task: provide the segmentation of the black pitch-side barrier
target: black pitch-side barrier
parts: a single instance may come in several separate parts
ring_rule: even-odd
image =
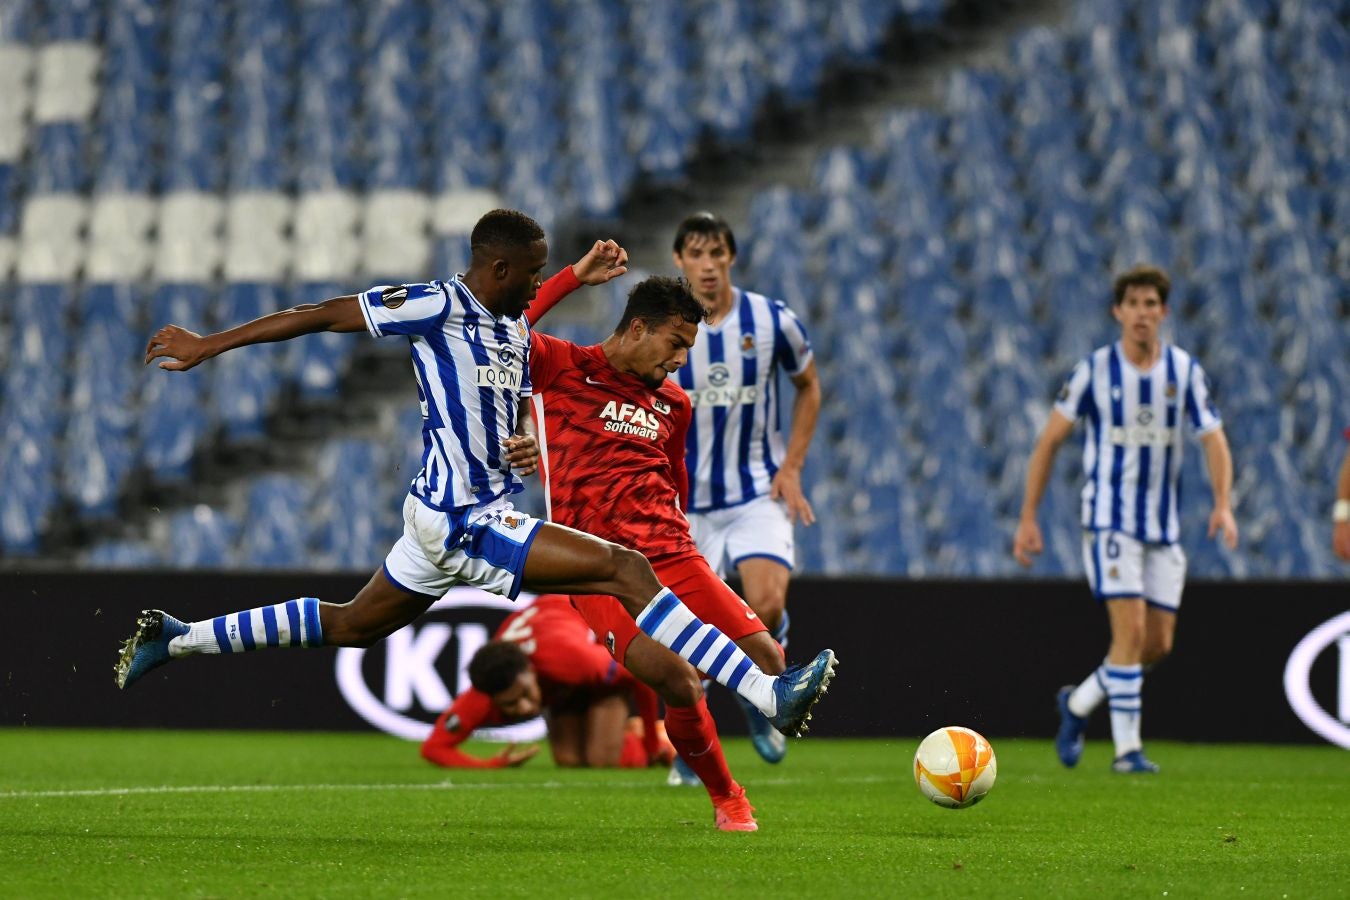
[[[410,737],[439,713],[439,704],[459,690],[467,658],[509,612],[506,603],[474,592],[451,595],[455,605],[433,610],[402,633],[370,650],[266,650],[237,657],[198,657],[170,664],[125,692],[112,684],[115,652],[142,607],[161,607],[190,620],[308,595],[339,602],[354,596],[366,576],[314,574],[14,572],[0,573],[0,632],[6,640],[0,667],[0,726],[155,727],[340,730],[381,728]],[[838,679],[817,711],[811,733],[817,736],[919,735],[945,724],[963,724],[993,736],[1050,736],[1055,728],[1054,693],[1060,685],[1082,679],[1104,656],[1107,638],[1105,614],[1078,581],[904,581],[800,577],[792,582],[790,661],[800,661],[829,645],[841,658]],[[1300,641],[1350,608],[1350,582],[1194,582],[1187,586],[1173,656],[1146,676],[1144,729],[1147,736],[1197,741],[1321,742],[1286,697],[1285,668]],[[1344,726],[1350,710],[1350,627],[1303,648],[1302,686],[1323,718]],[[742,716],[725,691],[714,689],[711,702],[723,733],[744,734]],[[1107,736],[1106,716],[1096,715],[1090,735]]]

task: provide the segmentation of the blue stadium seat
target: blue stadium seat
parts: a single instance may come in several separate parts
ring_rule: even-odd
[[[242,526],[222,510],[205,504],[199,504],[190,508],[177,511],[170,517],[167,544],[163,551],[167,562],[176,567],[223,569],[236,565],[235,545]]]
[[[133,540],[108,540],[97,543],[83,558],[84,563],[93,569],[141,569],[156,568],[166,563],[158,549],[148,542]]]
[[[307,542],[308,489],[303,479],[298,476],[270,473],[256,478],[248,488],[245,517],[248,523],[237,546],[237,558],[240,565],[261,568],[303,568],[312,564]]]

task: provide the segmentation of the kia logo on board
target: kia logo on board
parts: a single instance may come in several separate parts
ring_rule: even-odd
[[[1346,611],[1319,626],[1297,643],[1289,658],[1284,673],[1284,685],[1287,698],[1293,710],[1310,729],[1333,744],[1350,749],[1350,611]],[[1321,707],[1312,693],[1310,683],[1313,664],[1325,649],[1336,648],[1336,712],[1335,716]]]
[[[339,690],[352,709],[373,726],[391,735],[420,742],[428,736],[435,718],[453,702],[454,697],[470,687],[466,669],[475,652],[486,642],[507,614],[520,608],[529,597],[514,601],[473,588],[458,587],[435,602],[424,615],[371,648],[340,648],[336,653],[335,674]],[[479,729],[474,736],[492,740],[529,741],[542,739],[547,734],[542,717],[505,727]]]

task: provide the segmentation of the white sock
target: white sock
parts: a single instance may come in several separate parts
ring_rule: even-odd
[[[752,662],[734,643],[715,627],[701,622],[669,589],[663,588],[637,617],[636,622],[641,631],[676,653],[719,683],[737,692],[767,716],[773,716],[777,711],[777,703],[773,691],[774,677],[768,675]]]
[[[302,598],[270,606],[257,608],[190,623],[188,632],[170,640],[168,650],[173,658],[199,653],[212,654],[227,654],[271,647],[318,647],[323,645],[319,611],[319,599]]]
[[[1143,676],[1141,664],[1125,665],[1104,664],[1102,668],[1109,703],[1110,717],[1116,757],[1142,749],[1141,733],[1142,694]]]
[[[1070,711],[1081,718],[1088,718],[1107,696],[1103,668],[1098,666],[1071,694],[1067,703]]]

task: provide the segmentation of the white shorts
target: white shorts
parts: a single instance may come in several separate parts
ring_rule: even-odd
[[[513,599],[518,595],[528,550],[542,520],[514,510],[513,505],[503,497],[480,506],[465,508],[448,513],[430,508],[410,493],[404,503],[404,532],[386,557],[384,571],[389,580],[404,590],[439,597],[456,585],[469,585]]]
[[[1186,555],[1179,544],[1161,544],[1145,543],[1118,531],[1084,531],[1084,562],[1090,587],[1098,600],[1141,597],[1150,605],[1175,612],[1180,605],[1186,570]]]
[[[794,529],[784,502],[772,500],[766,495],[733,507],[688,515],[691,534],[700,552],[720,577],[726,577],[728,568],[733,569],[746,559],[763,558],[775,560],[791,570],[795,563]]]

